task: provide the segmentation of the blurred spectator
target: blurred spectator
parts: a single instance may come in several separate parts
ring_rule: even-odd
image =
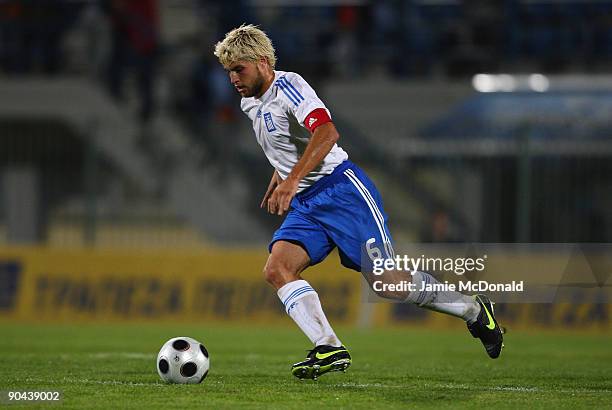
[[[208,76],[209,104],[210,112],[198,114],[214,118],[209,124],[207,136],[207,145],[211,155],[217,159],[221,165],[220,169],[224,172],[231,168],[230,165],[236,163],[233,159],[236,154],[235,147],[227,142],[239,134],[239,124],[238,119],[242,120],[242,114],[239,110],[240,104],[240,97],[229,81],[228,75],[222,67],[215,61],[213,65],[209,67]]]
[[[155,110],[154,91],[154,84],[159,51],[159,40],[160,34],[158,4],[156,0],[141,0],[137,1],[119,0],[111,0],[106,2],[106,10],[110,18],[112,34],[111,56],[108,71],[108,77],[110,90],[114,97],[120,100],[124,99],[124,84],[127,74],[131,71],[136,77],[140,107],[139,117],[144,122],[149,122]]]
[[[196,124],[198,135],[206,131],[208,123],[211,117],[213,103],[212,98],[213,93],[211,89],[210,78],[210,73],[213,63],[212,58],[208,56],[205,54],[196,58],[191,71],[191,75],[189,99],[190,99],[189,110]]]
[[[461,242],[461,240],[455,236],[452,232],[451,224],[448,212],[443,210],[439,210],[432,213],[429,227],[430,230],[423,232],[421,236],[423,242],[440,243],[444,243]]]
[[[0,63],[5,71],[12,73],[19,73],[42,72],[46,74],[54,74],[60,71],[63,62],[61,46],[64,36],[73,23],[81,8],[80,4],[69,4],[64,0],[57,0],[35,1],[30,2],[14,0],[0,2]]]
[[[394,66],[393,60],[398,59],[394,56],[398,55],[398,44],[401,40],[400,34],[399,15],[397,8],[390,0],[381,0],[374,3],[371,7],[370,13],[371,23],[371,43],[373,47],[373,51],[377,57],[376,62],[384,65],[390,68]]]
[[[175,98],[172,104],[174,113],[191,132],[196,142],[205,146],[207,155],[205,159],[208,163],[213,160],[222,165],[232,163],[228,159],[235,147],[227,143],[228,139],[235,137],[242,118],[240,110],[240,97],[230,83],[227,72],[222,68],[212,53],[211,46],[200,47],[192,46],[196,54],[173,58],[180,66],[172,81],[173,94]]]
[[[24,16],[23,6],[17,1],[7,1],[0,4],[0,63],[4,71],[12,73],[25,71],[25,59],[23,55],[25,51],[23,44],[23,36],[24,28],[22,23]]]
[[[359,16],[359,8],[355,6],[341,6],[337,8],[336,23],[336,37],[334,43],[331,48],[331,55],[332,65],[339,76],[350,77],[360,73],[359,57],[360,48],[358,42]]]

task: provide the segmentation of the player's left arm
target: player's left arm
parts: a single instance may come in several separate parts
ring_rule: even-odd
[[[290,204],[298,189],[300,181],[321,163],[339,139],[339,135],[333,123],[330,120],[316,127],[302,156],[293,168],[286,179],[278,185],[269,200],[269,209],[271,213],[275,213],[280,216],[289,209]]]

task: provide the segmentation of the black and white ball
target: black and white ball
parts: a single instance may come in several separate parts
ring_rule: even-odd
[[[205,379],[208,374],[210,364],[208,352],[204,345],[192,338],[188,337],[176,337],[167,341],[162,347],[157,358],[157,370],[162,380],[170,383],[189,384],[195,384],[200,383]]]

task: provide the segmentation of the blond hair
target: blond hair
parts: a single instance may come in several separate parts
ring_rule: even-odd
[[[276,60],[275,51],[271,41],[267,35],[256,26],[250,24],[248,25],[243,24],[239,27],[232,30],[226,34],[224,39],[216,44],[214,54],[225,68],[230,66],[230,65],[239,61],[249,61],[254,62],[266,57],[272,69],[275,67]]]

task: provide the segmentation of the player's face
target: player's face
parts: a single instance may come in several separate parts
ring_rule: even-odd
[[[265,81],[264,77],[257,63],[256,62],[240,61],[227,67],[231,83],[243,98],[252,97],[260,97],[263,93],[263,88]]]

